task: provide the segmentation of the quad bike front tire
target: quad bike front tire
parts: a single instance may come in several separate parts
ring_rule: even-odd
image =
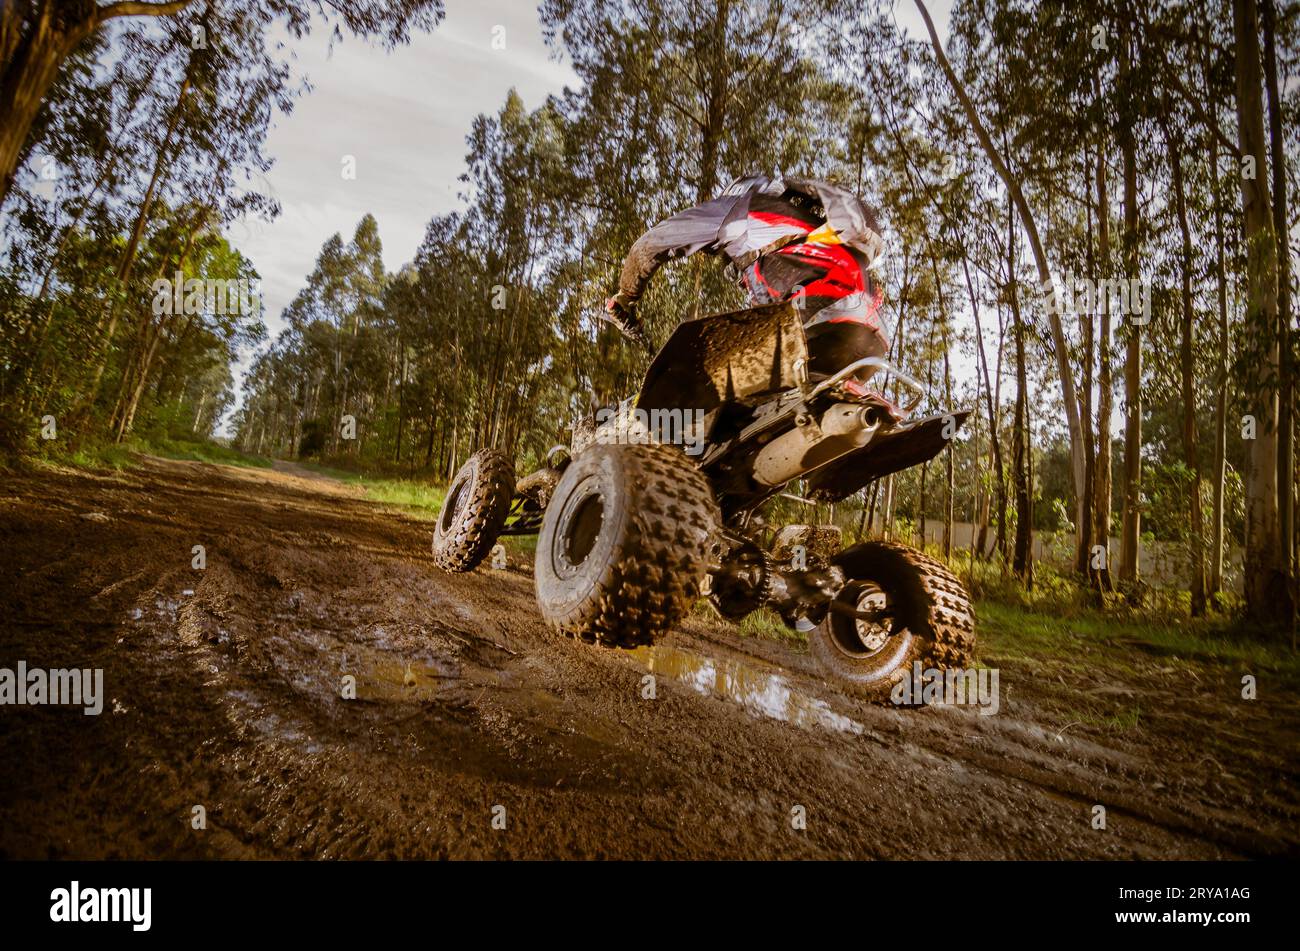
[[[569,464],[556,487],[545,514],[537,546],[534,577],[539,610],[548,623],[565,634],[607,646],[631,647],[650,643],[684,615],[698,595],[711,558],[717,551],[718,508],[709,483],[680,448],[667,445],[617,445],[593,444]]]
[[[968,665],[974,648],[974,613],[964,587],[944,565],[914,549],[894,542],[869,542],[847,548],[830,559],[845,573],[847,583],[836,599],[860,611],[880,612],[878,620],[863,620],[831,610],[810,636],[810,650],[823,669],[871,699],[888,700],[895,683],[910,674],[917,660],[924,668],[948,669]]]
[[[480,564],[493,547],[508,515],[515,488],[514,466],[510,458],[497,450],[483,449],[472,454],[452,480],[434,526],[433,551],[435,563],[442,569],[452,572],[468,572]]]

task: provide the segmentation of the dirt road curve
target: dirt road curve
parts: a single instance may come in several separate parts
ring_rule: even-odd
[[[1225,703],[1238,672],[1162,677],[1161,658],[1137,657],[1126,680],[1069,683],[1035,675],[1029,657],[981,657],[1001,669],[1002,713],[979,718],[970,707],[902,711],[853,701],[819,678],[806,655],[696,619],[652,652],[604,651],[552,635],[535,614],[528,565],[448,577],[431,564],[429,524],[367,502],[350,488],[296,471],[268,471],[146,459],[138,469],[112,476],[65,471],[0,479],[1,666],[103,667],[108,701],[98,718],[67,707],[0,706],[0,856],[28,858],[490,857],[1203,858],[1298,853],[1296,753],[1300,736],[1293,697],[1263,697],[1253,705]],[[1132,691],[1143,709],[1143,728],[1116,735],[1064,722],[1071,691]],[[1229,731],[1235,755],[1203,744],[1206,731]],[[642,699],[647,668],[656,674],[657,699]],[[1090,825],[1096,803],[1108,808],[1104,832]],[[191,568],[195,544],[206,547],[206,570]],[[206,810],[207,829],[191,828],[195,805]],[[340,696],[348,674],[356,677],[356,700]],[[806,830],[792,827],[795,806],[806,811]],[[495,806],[504,806],[505,830],[492,828]]]

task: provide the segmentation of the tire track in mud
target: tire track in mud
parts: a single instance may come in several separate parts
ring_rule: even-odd
[[[1090,821],[1093,806],[1103,804],[1112,820],[1117,816],[1202,844],[1225,856],[1268,857],[1300,854],[1300,806],[1286,794],[1270,794],[1268,790],[1296,790],[1299,777],[1295,753],[1300,747],[1296,718],[1284,703],[1274,705],[1257,722],[1284,715],[1287,722],[1275,740],[1260,745],[1270,768],[1255,780],[1261,804],[1239,789],[1207,794],[1199,769],[1179,772],[1176,767],[1216,762],[1208,756],[1194,764],[1171,762],[1174,775],[1158,770],[1159,750],[1124,750],[1076,737],[1025,718],[1036,716],[1050,722],[1050,716],[1037,701],[1011,703],[1025,712],[1007,716],[1003,714],[986,718],[967,708],[941,707],[905,712],[906,736],[901,753],[931,755],[968,769],[982,780],[999,784],[1018,782],[1064,804]],[[827,684],[808,655],[792,654],[782,645],[749,638],[740,643],[725,629],[687,622],[688,629],[712,653],[735,649],[763,666],[783,662],[834,696],[839,692],[834,684]],[[1163,696],[1156,701],[1177,710],[1162,710],[1162,719],[1180,719],[1205,730],[1223,713],[1222,709],[1205,710],[1200,718],[1185,711],[1182,698]],[[869,723],[881,707],[856,707],[844,697],[850,713]],[[1025,671],[1015,671],[1016,691],[1035,679]],[[1136,694],[1137,690],[1102,686],[1088,692]],[[1233,696],[1237,688],[1226,682],[1223,696]],[[1142,686],[1145,696],[1159,695],[1149,684]],[[1176,788],[1182,798],[1172,799],[1168,790]]]
[[[1056,742],[1030,686],[1018,687],[1014,715],[986,719],[958,710],[901,710],[862,703],[823,680],[808,658],[783,644],[739,637],[733,628],[694,617],[650,653],[603,650],[558,636],[540,624],[525,566],[453,577],[435,569],[429,550],[431,524],[366,502],[354,489],[313,476],[148,459],[115,477],[61,470],[5,479],[0,495],[0,565],[11,586],[0,666],[21,658],[48,666],[103,666],[113,705],[98,719],[48,708],[0,709],[0,755],[25,767],[0,777],[0,854],[16,857],[793,857],[894,858],[1219,857],[1295,852],[1293,786],[1261,816],[1208,787],[1174,780],[1187,763],[1153,764],[1150,749],[1124,748],[1070,735]],[[1190,797],[1182,812],[1152,800],[1147,788],[1160,777]],[[1087,810],[1094,794],[1116,812],[1111,834],[1091,830]],[[192,545],[206,546],[207,569],[190,568]],[[646,672],[658,678],[656,700],[641,699]],[[195,804],[207,809],[207,830],[189,827]],[[493,806],[506,807],[507,829],[491,828]],[[791,826],[795,805],[807,811],[807,830]],[[356,677],[356,699],[343,699],[343,677]]]

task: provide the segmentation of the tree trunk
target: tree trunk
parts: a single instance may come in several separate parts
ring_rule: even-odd
[[[1142,360],[1140,328],[1130,319],[1126,324],[1124,379],[1125,405],[1123,496],[1121,522],[1120,581],[1132,584],[1139,578],[1141,502],[1142,395],[1141,390]],[[1138,280],[1138,200],[1136,161],[1136,146],[1130,126],[1121,124],[1119,132],[1123,171],[1124,230],[1122,239],[1125,277],[1130,281]],[[1121,69],[1127,70],[1130,58],[1127,30],[1121,42]]]
[[[119,294],[128,287],[141,241],[152,211],[153,203],[166,168],[171,144],[191,82],[194,59],[192,52],[174,105],[170,112],[168,123],[158,149],[150,180],[136,215],[131,234],[121,256],[111,285],[113,296],[108,303],[107,325],[99,342],[94,373],[87,391],[89,404],[98,399],[99,391],[108,362],[119,313]]]
[[[1230,344],[1227,299],[1222,206],[1216,188],[1213,197],[1215,208],[1216,257],[1215,261],[1219,326],[1218,357],[1215,392],[1215,436],[1213,470],[1213,538],[1209,564],[1208,596],[1213,596],[1222,590],[1223,581],[1226,456],[1226,429],[1229,353]],[[1218,182],[1218,154],[1217,141],[1211,136],[1211,181]]]
[[[1203,548],[1203,519],[1200,498],[1200,474],[1197,441],[1192,292],[1191,288],[1192,244],[1187,217],[1185,194],[1181,163],[1181,149],[1176,148],[1166,127],[1166,138],[1175,197],[1175,206],[1182,242],[1181,292],[1182,314],[1180,341],[1181,394],[1183,405],[1183,433],[1184,455],[1191,477],[1187,491],[1189,511],[1190,608],[1192,617],[1204,616],[1206,601]]]
[[[1279,356],[1280,385],[1278,419],[1278,448],[1279,524],[1282,569],[1287,578],[1292,600],[1292,625],[1295,611],[1295,526],[1294,517],[1296,476],[1294,465],[1294,364],[1291,341],[1291,270],[1287,198],[1286,155],[1283,143],[1281,108],[1279,98],[1275,37],[1276,14],[1274,0],[1260,0],[1264,41],[1265,86],[1268,106],[1268,130],[1271,154],[1273,229],[1277,239]]]
[[[1245,591],[1248,613],[1257,622],[1289,623],[1293,614],[1282,557],[1278,499],[1277,393],[1270,387],[1278,372],[1278,261],[1268,184],[1258,169],[1266,155],[1258,29],[1255,0],[1233,0],[1233,18],[1236,54],[1236,107],[1240,155],[1256,159],[1256,175],[1240,177],[1247,265],[1246,339],[1251,350],[1246,365],[1256,368],[1255,378],[1247,383],[1245,396],[1255,422],[1254,438],[1248,441],[1243,479],[1245,492]]]
[[[1083,362],[1080,398],[1085,460],[1085,492],[1078,500],[1075,516],[1075,571],[1092,584],[1097,576],[1091,566],[1094,519],[1093,508],[1096,471],[1096,453],[1093,438],[1092,392],[1096,342],[1096,315],[1092,311],[1095,300],[1078,316],[1081,326],[1083,349]],[[1092,169],[1085,150],[1083,175],[1087,228],[1085,239],[1087,273],[1095,277],[1104,276],[1104,252],[1100,271],[1093,249],[1093,238],[1095,227],[1091,194]],[[1101,170],[1100,165],[1097,172],[1099,191]]]
[[[727,25],[730,0],[715,0],[714,18],[704,42],[708,49],[709,73],[703,125],[700,129],[701,135],[699,175],[697,182],[697,202],[702,203],[712,199],[717,185],[718,167],[725,124],[728,93],[727,84],[731,77],[726,55]]]
[[[1113,387],[1111,353],[1111,315],[1109,295],[1102,295],[1099,313],[1097,438],[1092,487],[1093,544],[1101,547],[1100,568],[1091,569],[1090,575],[1094,589],[1100,592],[1114,591],[1110,570],[1110,537],[1112,469],[1111,433],[1112,397]],[[1110,225],[1105,153],[1099,150],[1097,171],[1098,213],[1098,248],[1102,277],[1111,273]]]
[[[1013,330],[1016,358],[1017,391],[1014,418],[1013,455],[1017,520],[1013,560],[1013,571],[1028,587],[1032,586],[1033,573],[1032,562],[1032,499],[1029,470],[1027,378],[1023,327],[1018,304],[1013,301],[1011,305],[1013,316]]]
[[[1003,517],[1003,533],[1005,529],[1005,471],[998,430],[999,415],[995,409],[995,394],[990,382],[988,360],[983,340],[978,297],[970,275],[968,255],[962,253],[963,270],[975,324],[978,361],[983,379],[985,400],[990,432],[990,450],[993,462],[997,508]],[[979,550],[982,558],[986,550],[987,532],[987,518],[980,518]],[[982,501],[987,510],[989,501],[986,495]]]
[[[432,466],[433,458],[435,428],[439,429],[445,436],[445,429],[442,427],[435,427],[435,416],[433,412],[430,412],[428,423],[428,437],[426,445],[425,460],[424,467],[427,469]]]
[[[953,440],[948,440],[945,454],[946,482],[944,530],[943,539],[943,552],[945,562],[951,563],[952,557],[955,496],[954,449]],[[948,407],[952,407],[952,386],[946,318],[945,320],[944,341],[944,366],[945,402]]]
[[[980,441],[980,418],[977,413],[974,417],[974,430],[972,442],[971,491],[971,501],[969,521],[971,526],[971,533],[969,549],[969,578],[974,579],[974,566],[977,552],[982,553],[986,539],[984,505],[987,496],[982,490],[982,482],[979,471],[978,462],[981,452]]]
[[[408,370],[406,349],[400,331],[398,336],[399,356],[398,413],[395,454],[395,462],[400,464],[402,456],[403,440],[403,432],[406,412],[405,393],[405,384]]]
[[[12,186],[17,169],[25,156],[29,131],[58,76],[63,61],[93,29],[97,12],[94,0],[85,0],[74,13],[71,5],[48,1],[37,3],[35,11],[28,11],[28,4],[6,2],[0,9],[0,205],[4,202]]]
[[[1027,588],[1032,588],[1033,577],[1032,554],[1032,486],[1030,472],[1030,454],[1027,368],[1025,348],[1025,329],[1020,311],[1016,278],[1015,237],[1013,222],[1009,206],[1007,228],[1008,302],[1012,314],[1017,386],[1014,416],[1013,458],[1016,504],[1016,531],[1012,564],[1014,574],[1020,578]]]
[[[18,167],[24,157],[29,132],[67,57],[106,20],[119,16],[166,16],[180,11],[193,0],[117,3],[102,8],[93,0],[35,0],[29,3],[7,2],[0,5],[0,206],[4,203],[11,188]]]

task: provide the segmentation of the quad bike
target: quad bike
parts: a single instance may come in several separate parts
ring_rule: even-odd
[[[865,371],[880,371],[919,393],[922,387],[881,358],[860,359],[827,378],[810,380],[802,314],[789,302],[684,321],[654,358],[636,398],[602,426],[576,426],[572,446],[553,448],[542,468],[516,482],[512,459],[493,449],[476,451],[454,477],[435,525],[433,548],[436,564],[449,571],[470,571],[485,558],[501,535],[539,534],[534,569],[537,604],[549,624],[570,635],[613,647],[646,644],[673,626],[703,594],[725,618],[738,619],[764,606],[774,609],[788,625],[809,634],[811,650],[825,671],[872,696],[883,696],[920,660],[923,667],[961,667],[973,649],[973,613],[964,587],[943,565],[906,546],[881,540],[839,549],[837,527],[785,526],[767,544],[760,508],[793,481],[803,479],[808,500],[836,502],[877,479],[936,457],[969,413],[954,412],[910,420],[921,396],[902,409],[858,380]]]

